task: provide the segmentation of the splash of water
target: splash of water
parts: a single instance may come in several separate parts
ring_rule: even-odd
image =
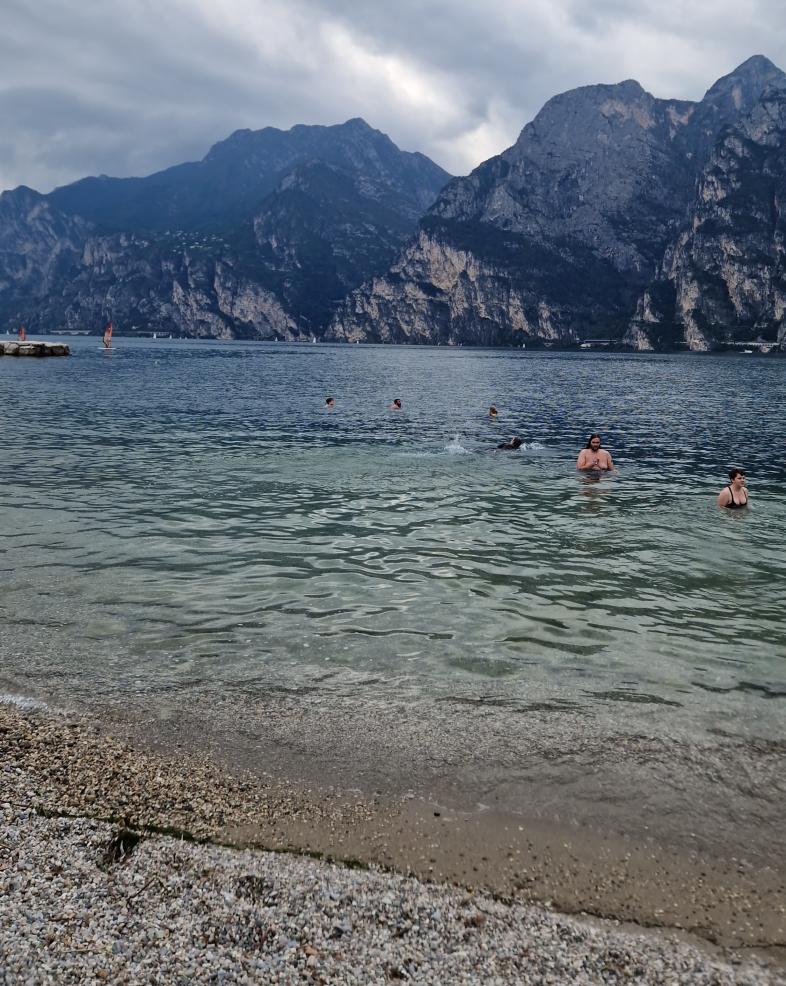
[[[457,455],[469,454],[469,450],[461,444],[460,438],[458,434],[455,434],[454,439],[444,447],[444,451],[452,455]]]

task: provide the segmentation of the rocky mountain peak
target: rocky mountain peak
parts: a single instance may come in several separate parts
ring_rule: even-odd
[[[768,84],[774,81],[786,79],[786,74],[765,56],[758,54],[747,59],[731,72],[717,80],[707,91],[703,98],[703,102],[715,102],[731,100],[738,111],[743,111],[755,101]]]
[[[335,126],[297,125],[286,131],[269,126],[260,130],[240,129],[213,146],[201,161],[182,164],[143,178],[100,180],[92,177],[55,190],[49,197],[62,211],[83,216],[105,232],[134,231],[155,232],[171,229],[215,229],[247,219],[288,173],[307,161],[316,160],[371,179],[395,195],[407,201],[407,209],[417,217],[431,203],[450,176],[429,159],[399,150],[389,137],[357,118]]]
[[[547,140],[553,144],[572,145],[584,138],[601,123],[601,119],[616,122],[632,119],[639,125],[646,128],[652,124],[649,108],[655,99],[635,80],[626,80],[615,84],[598,84],[580,87],[561,93],[548,100],[532,121],[523,128],[516,143],[506,154],[515,156],[516,149],[525,150],[533,140]]]
[[[6,216],[19,213],[30,208],[44,200],[44,196],[29,187],[24,185],[21,185],[12,190],[3,191],[0,195],[0,213]]]
[[[401,151],[388,136],[358,117],[334,126],[297,125],[286,131],[271,127],[260,130],[240,129],[212,147],[201,161],[185,163],[140,179],[87,178],[43,196],[21,188],[0,203],[0,326],[22,319],[29,324],[99,325],[102,311],[111,310],[128,331],[168,327],[191,335],[293,338],[301,333],[321,334],[338,301],[369,277],[386,270],[450,175],[424,156]]]
[[[778,185],[786,174],[780,151],[786,100],[782,72],[763,56],[753,56],[710,88],[701,102],[656,98],[634,80],[580,87],[553,97],[523,130],[512,147],[447,185],[388,274],[355,292],[337,313],[332,328],[335,338],[516,344],[518,340],[567,342],[591,335],[619,338],[636,310],[629,344],[669,346],[683,339],[694,348],[710,348],[721,324],[740,321],[748,332],[757,319],[772,333],[770,311],[786,315],[786,290],[780,287],[781,240],[766,231],[779,207]],[[701,224],[701,238],[694,251],[718,259],[718,229],[730,243],[738,228],[755,231],[757,247],[739,241],[738,255],[765,258],[747,265],[724,260],[729,295],[745,295],[745,300],[708,307],[704,323],[692,310],[672,330],[662,324],[681,290],[691,304],[714,283],[709,276],[689,279],[663,258],[685,254],[676,244],[695,221]],[[747,286],[764,282],[775,269],[772,291]],[[660,265],[665,275],[641,295]]]
[[[709,88],[703,98],[695,107],[690,127],[685,139],[685,146],[698,172],[711,154],[718,137],[724,127],[737,123],[741,118],[750,113],[759,101],[764,91],[773,84],[782,84],[786,79],[786,75],[765,56],[754,55],[728,74],[722,77]]]

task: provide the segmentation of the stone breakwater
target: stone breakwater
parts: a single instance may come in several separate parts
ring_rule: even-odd
[[[30,342],[9,341],[11,342],[0,342],[0,355],[41,357],[50,356],[70,356],[70,350],[69,345],[62,343]]]
[[[335,832],[366,823],[374,807],[355,799],[318,801],[309,791],[275,781],[230,774],[209,760],[188,755],[165,757],[140,751],[83,718],[0,705],[0,983],[188,983],[385,983],[396,980],[422,983],[577,984],[615,983],[773,986],[786,982],[778,965],[750,952],[721,951],[684,935],[647,932],[614,922],[564,916],[551,909],[448,884],[436,885],[374,866],[344,865],[287,853],[232,848],[207,842],[229,823],[316,816]]]

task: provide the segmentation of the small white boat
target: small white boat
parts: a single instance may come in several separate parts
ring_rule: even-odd
[[[745,349],[741,352],[743,352],[743,354],[752,354],[753,352],[753,350],[749,349]]]

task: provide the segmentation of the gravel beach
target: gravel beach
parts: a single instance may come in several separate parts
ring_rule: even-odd
[[[548,908],[449,883],[430,883],[376,866],[346,865],[298,854],[235,848],[215,843],[228,826],[316,817],[328,832],[365,825],[377,809],[374,804],[351,798],[321,799],[296,786],[231,774],[207,760],[186,756],[168,759],[134,748],[83,717],[56,714],[49,710],[0,704],[0,982],[4,984],[87,983],[532,983],[773,984],[786,982],[777,953],[722,950],[678,932],[650,931],[611,921],[566,916]]]
[[[151,835],[123,853],[120,828],[92,820],[45,819],[27,810],[3,807],[0,948],[4,957],[3,983],[295,983],[384,983],[394,981],[426,983],[630,983],[761,984],[779,981],[760,964],[747,962],[734,966],[683,942],[634,934],[609,926],[593,926],[534,907],[505,904],[487,896],[376,871],[361,871],[302,857],[191,844],[169,837]]]

